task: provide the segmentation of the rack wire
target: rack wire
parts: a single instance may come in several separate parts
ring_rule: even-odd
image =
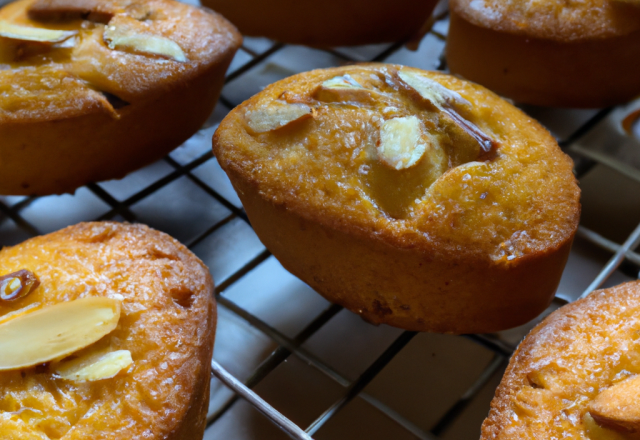
[[[296,72],[272,61],[279,56],[294,57],[303,52],[306,58],[319,61],[313,68],[364,61],[410,61],[423,57],[413,65],[446,70],[443,54],[448,19],[446,10],[441,12],[417,54],[408,53],[401,43],[352,49],[320,50],[290,46],[261,39],[247,39],[232,64],[216,110],[203,129],[184,145],[160,161],[119,181],[95,183],[79,189],[75,195],[40,197],[0,197],[0,245],[7,245],[84,220],[117,220],[146,222],[177,237],[210,265],[217,282],[216,297],[221,311],[259,334],[271,347],[241,379],[228,372],[216,358],[211,366],[215,392],[209,414],[205,439],[228,438],[221,427],[228,415],[243,402],[247,402],[287,435],[295,439],[354,438],[353,434],[336,435],[324,432],[324,428],[357,398],[404,433],[402,438],[428,440],[449,437],[451,428],[489,387],[489,396],[518,341],[533,323],[510,333],[448,337],[468,340],[491,354],[480,373],[466,384],[454,401],[443,401],[436,418],[427,427],[375,393],[368,393],[367,388],[407,347],[416,336],[415,332],[399,331],[378,340],[381,352],[363,366],[357,374],[346,374],[307,345],[343,311],[338,305],[322,304],[320,312],[308,319],[293,332],[275,326],[227,293],[273,258],[251,233],[248,219],[211,153],[210,138],[221,118],[253,90],[242,87],[241,82],[250,77],[257,83],[267,83]],[[640,170],[610,152],[598,149],[598,139],[605,135],[615,146],[629,141],[629,137],[616,137],[609,125],[619,123],[620,116],[612,109],[590,112],[564,111],[524,108],[530,113],[548,123],[563,149],[574,158],[576,174],[579,178],[602,166],[636,183],[640,182]],[[332,400],[315,411],[311,420],[294,422],[287,412],[287,405],[269,402],[254,392],[284,364],[294,358],[339,387]],[[588,284],[582,295],[602,286],[616,273],[615,279],[636,279],[640,265],[640,255],[634,251],[640,240],[640,224],[622,240],[614,239],[582,223],[576,239],[611,256],[595,273],[582,275]],[[225,256],[216,256],[217,249],[238,240],[242,243]],[[246,434],[246,438],[281,438],[280,434],[263,431]],[[551,309],[562,305],[579,295],[557,295]],[[556,123],[560,114],[569,123]],[[221,392],[220,383],[229,389]]]

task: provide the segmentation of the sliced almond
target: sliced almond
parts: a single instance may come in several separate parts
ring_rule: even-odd
[[[446,106],[471,106],[471,104],[458,93],[443,86],[439,83],[418,73],[409,71],[399,71],[397,76],[404,82],[417,92],[425,99],[441,110],[444,110]]]
[[[25,269],[20,270],[0,277],[0,300],[9,301],[13,301],[24,297],[34,290],[40,285],[40,281],[34,273]]]
[[[115,329],[120,316],[120,302],[110,298],[90,297],[61,303],[18,316],[0,324],[0,371],[26,368],[67,356],[97,341]]]
[[[179,45],[173,41],[167,38],[159,36],[142,33],[136,33],[127,28],[123,28],[113,25],[106,25],[104,33],[104,39],[108,44],[109,48],[113,49],[160,56],[172,59],[179,62],[186,62],[187,58]]]
[[[33,303],[25,307],[6,314],[0,316],[0,325],[2,323],[18,317],[18,316],[33,312],[42,305],[39,303]]]
[[[314,97],[320,101],[329,102],[368,102],[372,100],[372,91],[362,86],[349,75],[344,75],[335,77],[323,82],[314,92]]]
[[[418,73],[410,71],[398,71],[399,78],[422,97],[448,116],[478,142],[485,153],[491,151],[496,145],[495,141],[488,136],[474,124],[463,117],[459,114],[459,109],[463,107],[469,107],[472,105],[458,93],[443,86],[439,83]]]
[[[600,426],[592,417],[589,412],[585,412],[582,418],[583,425],[585,429],[586,437],[591,440],[630,440],[627,436],[616,431],[611,429]]]
[[[413,116],[396,118],[385,121],[380,130],[380,142],[377,148],[378,157],[384,163],[389,166],[398,170],[409,168],[418,163],[425,153],[427,145],[423,140],[421,124],[417,117]]]
[[[128,368],[133,362],[130,351],[126,350],[119,350],[111,352],[85,356],[66,362],[62,362],[54,367],[54,371],[63,379],[79,382],[100,380],[115,377],[119,372]]]
[[[0,37],[24,41],[30,41],[44,43],[59,43],[77,34],[78,33],[75,31],[52,30],[48,29],[17,25],[4,20],[0,20]]]
[[[251,130],[257,133],[263,133],[276,130],[285,126],[293,122],[309,118],[313,116],[313,110],[310,106],[300,103],[291,104],[275,101],[269,105],[255,110],[250,110],[245,113],[245,118]]]
[[[640,394],[640,375],[635,375],[606,389],[597,396],[595,400],[591,402],[588,408],[589,413],[599,425],[625,432],[640,432],[640,401],[638,397]]]

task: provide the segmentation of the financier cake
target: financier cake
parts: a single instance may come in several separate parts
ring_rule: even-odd
[[[636,281],[593,292],[585,298],[565,306],[553,313],[532,330],[520,345],[511,360],[491,405],[491,410],[482,427],[482,440],[497,439],[547,439],[560,438],[602,440],[636,440],[640,431],[640,337],[640,282]]]
[[[242,39],[235,28],[220,15],[170,0],[19,0],[0,9],[0,176],[0,194],[45,194],[71,192],[78,187],[89,182],[122,177],[129,172],[158,159],[179,145],[198,130],[211,112],[221,89],[225,72]]]
[[[395,65],[368,64],[305,72],[277,82],[230,112],[213,137],[213,151],[231,180],[260,239],[287,269],[328,299],[353,311],[374,323],[384,323],[411,330],[459,333],[496,331],[524,323],[543,311],[554,295],[578,224],[579,190],[572,172],[572,163],[545,129],[513,106],[482,87],[448,75]]]
[[[481,84],[502,95],[523,103],[563,107],[603,107],[626,102],[640,94],[640,76],[636,73],[640,68],[640,2],[632,0],[585,0],[575,1],[551,0],[450,0],[451,19],[447,45],[447,60],[451,72]]]
[[[253,36],[262,36],[286,43],[325,47],[370,44],[405,40],[420,34],[438,0],[327,0],[311,1],[289,0],[203,0],[202,4],[219,12],[236,25],[243,34]]]
[[[135,439],[164,440],[194,440],[203,438],[209,395],[210,369],[216,320],[212,281],[207,268],[185,247],[167,235],[144,226],[104,222],[80,224],[0,250],[0,418],[0,438],[16,440],[47,439],[76,440],[85,439],[124,440]]]

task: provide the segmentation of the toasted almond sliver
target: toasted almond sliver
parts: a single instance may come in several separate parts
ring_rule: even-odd
[[[19,25],[13,24],[4,20],[0,20],[0,37],[18,40],[46,43],[59,43],[77,34],[77,31],[71,31],[53,30]]]
[[[364,88],[349,75],[347,74],[341,76],[337,76],[328,80],[327,80],[322,83],[322,87],[329,88],[346,88],[350,89],[357,88]]]
[[[422,131],[420,122],[417,117],[413,116],[390,119],[384,122],[380,131],[380,143],[377,148],[378,156],[381,161],[387,165],[398,170],[409,168],[418,163],[426,151],[426,144],[422,140]]]
[[[130,351],[126,350],[119,350],[104,354],[82,357],[67,362],[63,362],[55,366],[54,371],[63,379],[79,382],[86,381],[92,381],[112,378],[121,371],[128,368],[133,362]]]
[[[0,371],[25,368],[52,361],[69,355],[95,342],[115,329],[120,316],[120,302],[110,298],[90,297],[73,301],[60,303],[18,316],[0,324]]]
[[[599,425],[616,429],[620,431],[635,432],[640,430],[640,403],[637,398],[640,393],[640,375],[635,375],[624,380],[602,391],[590,404],[588,408],[589,413]]]
[[[459,113],[459,109],[465,107],[470,107],[471,103],[465,99],[459,94],[441,85],[441,84],[422,75],[411,71],[399,71],[397,76],[404,82],[417,92],[422,97],[448,116],[461,128],[477,141],[485,154],[490,153],[497,144],[479,128],[470,121],[466,119]]]
[[[104,38],[108,43],[109,48],[119,50],[130,51],[161,56],[172,59],[179,62],[186,62],[187,59],[181,47],[173,41],[164,37],[146,34],[133,33],[128,30],[122,30],[115,26],[105,26]]]
[[[327,102],[356,102],[367,103],[372,101],[374,94],[379,92],[364,87],[355,80],[350,75],[346,74],[342,76],[337,76],[325,81],[315,89],[314,96],[316,100]]]
[[[42,305],[39,303],[33,303],[25,307],[6,314],[0,316],[0,324],[15,318],[21,315],[35,311],[38,308]]]
[[[458,93],[443,86],[437,82],[417,73],[406,71],[399,71],[398,75],[400,79],[421,95],[425,99],[429,101],[442,111],[446,105],[455,106],[471,106],[471,104]]]
[[[291,104],[275,101],[269,105],[255,110],[250,110],[245,113],[245,118],[251,130],[257,133],[263,133],[276,130],[287,125],[292,122],[308,118],[313,116],[313,111],[311,107],[305,104],[297,103]]]

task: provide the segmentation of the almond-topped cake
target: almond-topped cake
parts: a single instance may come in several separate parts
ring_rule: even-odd
[[[284,43],[299,44],[322,47],[356,45],[403,41],[409,39],[419,40],[428,30],[432,23],[428,20],[438,0],[318,0],[314,1],[284,0],[203,0],[202,4],[219,12],[236,25],[244,35],[267,37]]]
[[[213,139],[214,153],[231,180],[260,239],[286,268],[330,300],[362,315],[367,320],[414,330],[460,333],[493,331],[512,327],[532,319],[549,304],[559,281],[579,221],[579,190],[572,172],[572,163],[545,129],[513,106],[482,87],[447,75],[396,65],[368,64],[307,72],[279,81],[236,108],[223,120]]]
[[[636,0],[451,0],[451,19],[447,45],[447,61],[451,72],[481,84],[502,95],[523,103],[548,106],[593,108],[615,105],[631,100],[640,94],[640,76],[636,73],[640,68],[640,3]]]
[[[205,265],[181,244],[167,235],[142,225],[103,222],[78,224],[0,251],[0,439],[119,440],[140,439],[159,440],[197,440],[203,437],[209,400],[210,370],[216,322],[212,280]]]
[[[491,410],[483,425],[481,440],[499,439],[504,440],[544,439],[635,440],[640,433],[640,337],[640,282],[636,281],[593,292],[585,298],[563,307],[553,313],[532,330],[520,345],[511,360],[491,405]]]
[[[170,0],[19,0],[0,9],[0,154],[0,194],[45,194],[69,192],[88,182],[122,177],[130,171],[157,160],[184,141],[199,129],[214,107],[228,66],[242,40],[233,26],[217,14]]]

